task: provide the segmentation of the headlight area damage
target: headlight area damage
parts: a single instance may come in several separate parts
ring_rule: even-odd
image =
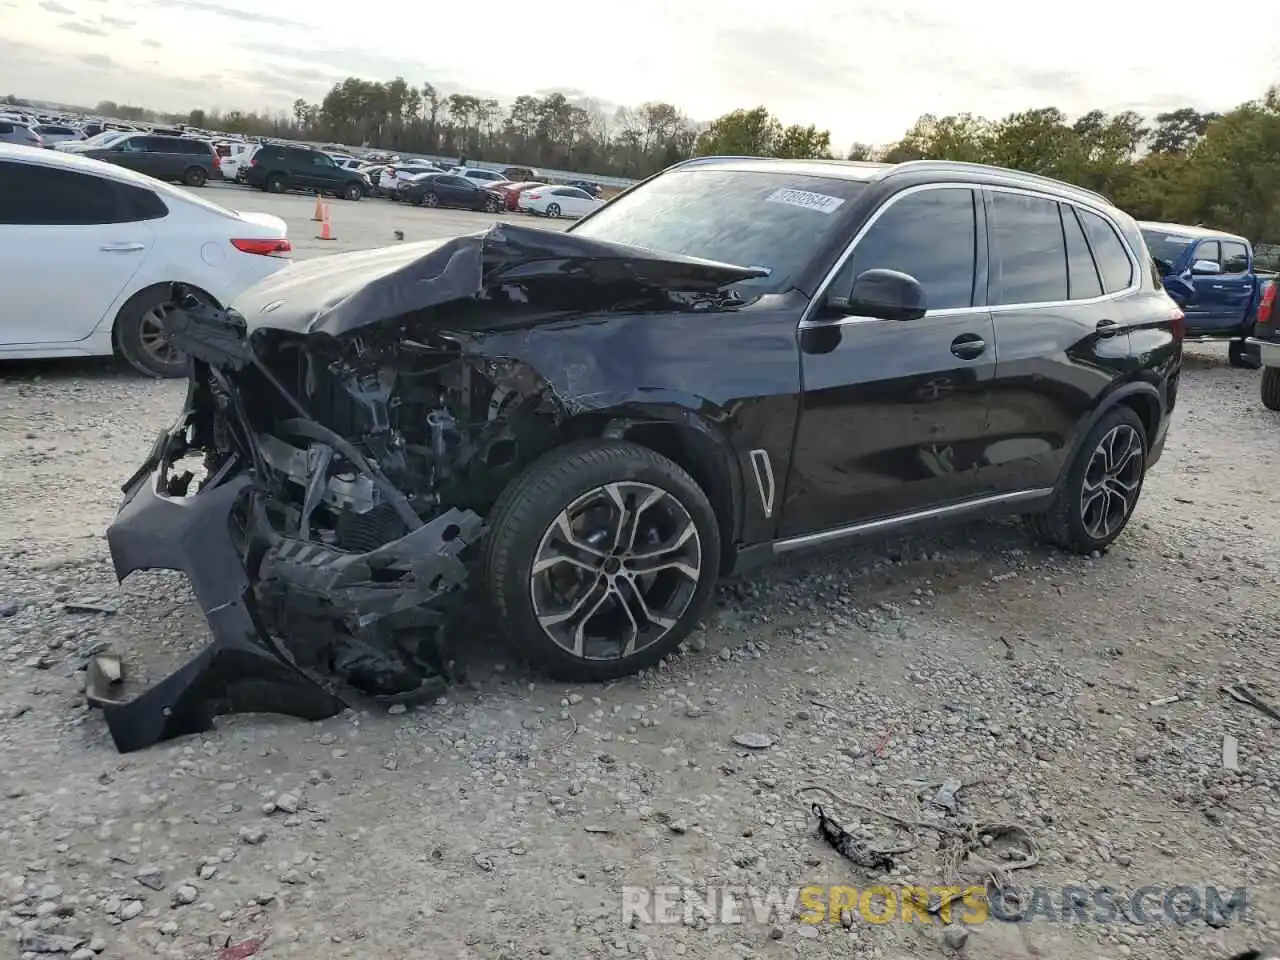
[[[608,387],[578,376],[581,394],[572,393],[513,345],[542,343],[547,364],[564,364],[563,351],[547,346],[585,314],[704,308],[736,302],[723,288],[760,272],[504,224],[477,235],[312,260],[275,275],[225,311],[206,306],[177,289],[167,332],[192,361],[185,409],[132,478],[107,537],[118,579],[142,569],[174,569],[185,573],[212,631],[212,642],[184,667],[131,701],[113,700],[114,663],[91,663],[87,688],[121,753],[210,728],[216,715],[273,711],[315,721],[344,709],[344,687],[382,700],[403,701],[436,696],[451,672],[443,631],[467,581],[466,550],[483,535],[482,515],[517,472],[563,439],[566,426]]]

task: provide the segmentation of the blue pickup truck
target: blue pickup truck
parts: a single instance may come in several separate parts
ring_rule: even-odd
[[[1228,341],[1229,358],[1232,366],[1256,369],[1261,365],[1257,345],[1246,342],[1252,333],[1266,289],[1275,280],[1276,274],[1256,272],[1252,246],[1246,238],[1205,228],[1166,223],[1140,222],[1139,226],[1167,291],[1182,308],[1186,319],[1186,340],[1191,341]]]

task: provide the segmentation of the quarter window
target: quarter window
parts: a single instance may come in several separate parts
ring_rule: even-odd
[[[1101,296],[1103,291],[1098,271],[1086,240],[1084,231],[1072,206],[1061,203],[1060,207],[1066,243],[1068,274],[1068,298],[1074,300],[1086,299]]]
[[[1023,304],[1060,302],[1068,299],[1068,279],[1066,250],[1062,224],[1056,201],[995,190],[992,194],[993,222],[991,232],[995,254],[1000,266],[1000,280],[995,302],[999,304]]]
[[[125,211],[114,182],[82,173],[25,163],[0,162],[0,180],[8,188],[0,192],[0,224],[42,226],[85,225],[119,223],[144,218]]]
[[[889,269],[906,273],[919,281],[924,289],[928,310],[945,310],[972,306],[976,251],[976,222],[973,191],[961,188],[939,188],[925,190],[905,196],[888,206],[858,243],[832,290],[838,295],[847,297],[857,276],[870,269]]]
[[[1222,269],[1224,274],[1243,274],[1248,272],[1249,266],[1249,255],[1248,248],[1242,243],[1231,241],[1221,241]]]
[[[1104,292],[1108,294],[1119,292],[1128,288],[1134,282],[1133,264],[1123,243],[1112,226],[1100,216],[1088,210],[1080,209],[1079,213],[1103,281]]]

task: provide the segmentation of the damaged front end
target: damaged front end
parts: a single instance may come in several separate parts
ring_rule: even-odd
[[[125,499],[106,534],[118,578],[145,568],[185,572],[212,632],[212,643],[186,666],[130,702],[111,698],[111,672],[91,664],[89,701],[103,709],[113,740],[122,752],[211,727],[216,715],[271,711],[319,720],[344,709],[343,687],[386,701],[405,702],[437,696],[453,669],[444,629],[463,595],[467,574],[464,552],[483,535],[482,516],[517,471],[556,443],[569,412],[545,379],[520,360],[474,348],[477,330],[549,320],[624,303],[631,311],[675,285],[684,291],[712,291],[755,273],[743,268],[654,254],[504,224],[478,236],[311,261],[255,287],[234,309],[215,309],[175,291],[177,306],[165,319],[173,343],[192,359],[184,410],[124,488]]]

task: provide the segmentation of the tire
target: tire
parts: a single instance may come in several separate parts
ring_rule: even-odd
[[[1262,366],[1258,348],[1242,341],[1231,341],[1228,346],[1229,365],[1235,368],[1256,370]]]
[[[1032,527],[1041,539],[1074,553],[1085,554],[1104,550],[1123,532],[1140,498],[1149,450],[1145,427],[1136,413],[1128,405],[1118,404],[1106,412],[1081,443],[1049,509],[1045,513],[1031,517]],[[1086,481],[1098,485],[1102,501],[1095,495],[1086,501]],[[1106,510],[1110,521],[1104,528],[1101,522],[1099,507]],[[1108,469],[1106,459],[1112,458],[1114,470]],[[1108,474],[1113,482],[1102,488]]]
[[[183,184],[189,187],[196,188],[202,187],[207,183],[208,177],[208,173],[201,167],[193,166],[185,169],[182,179]]]
[[[363,189],[358,183],[350,183],[344,189],[342,195],[347,201],[360,201],[363,197]]]
[[[287,188],[286,178],[280,174],[273,174],[266,179],[265,188],[268,192],[278,194],[284,193]]]
[[[1274,411],[1280,411],[1280,368],[1272,367],[1265,367],[1262,372],[1261,385],[1261,399],[1264,406],[1268,409]]]
[[[422,205],[431,208],[438,208],[440,205],[440,200],[437,194],[431,191],[427,191],[422,198]]]
[[[546,216],[552,218],[558,218],[561,214],[561,209],[559,205],[551,202],[546,209]]]
[[[500,203],[495,199],[491,198],[486,201],[486,205],[485,207],[486,211],[492,214],[497,214],[500,210]]]
[[[485,584],[502,630],[527,657],[554,677],[574,681],[606,681],[652,666],[677,647],[710,605],[719,571],[720,543],[717,517],[705,493],[679,465],[649,449],[630,442],[592,440],[566,445],[539,458],[507,487],[492,511],[481,562]],[[564,560],[568,540],[559,534],[558,519],[567,517],[578,544],[593,534],[571,526],[581,518],[620,515],[608,489],[613,489],[632,510],[638,502],[650,504],[631,515],[634,537],[655,535],[674,545],[662,552],[651,542],[638,552],[670,557],[670,563],[647,579],[627,574],[627,569],[643,569],[644,559],[616,551],[577,548],[577,560]],[[544,627],[540,620],[568,610],[587,609],[593,603],[600,613]],[[599,634],[584,630],[580,654],[573,651],[576,628],[589,626]],[[534,573],[535,561],[557,556],[543,572]],[[636,612],[628,619],[619,603],[625,597]],[[633,635],[634,652],[625,653],[627,636]],[[601,526],[605,540],[618,528]],[[557,583],[568,595],[555,597]],[[644,619],[644,629],[628,629]],[[587,572],[583,558],[596,572]]]
[[[121,356],[138,372],[154,378],[172,378],[186,376],[188,372],[187,357],[164,343],[160,326],[162,315],[169,296],[168,287],[161,286],[140,292],[124,304],[117,315],[113,330],[117,347]]]

